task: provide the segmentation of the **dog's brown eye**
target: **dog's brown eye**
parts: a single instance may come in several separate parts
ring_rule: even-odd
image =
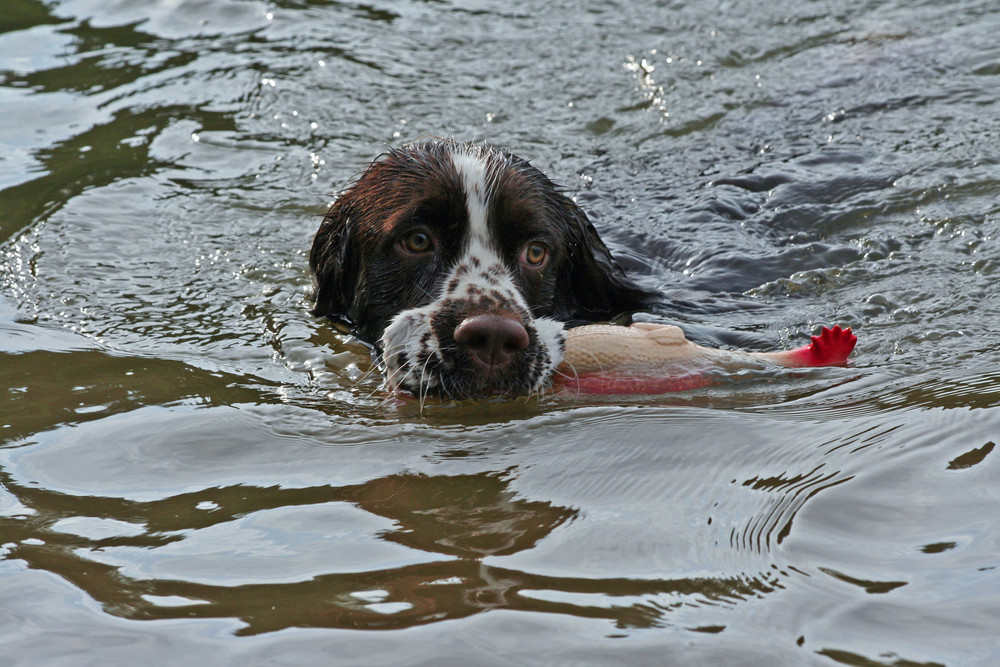
[[[408,252],[414,254],[423,254],[432,250],[434,245],[433,240],[428,233],[421,231],[413,231],[402,239],[402,247]]]
[[[532,268],[540,268],[545,262],[548,255],[548,250],[544,245],[537,243],[528,243],[525,247],[521,254],[521,263]]]

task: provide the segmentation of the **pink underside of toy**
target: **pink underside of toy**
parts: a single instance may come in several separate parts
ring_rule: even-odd
[[[553,383],[567,390],[588,394],[657,394],[678,392],[702,388],[714,383],[713,377],[703,375],[631,377],[619,377],[614,375],[587,374],[578,376],[557,376]]]

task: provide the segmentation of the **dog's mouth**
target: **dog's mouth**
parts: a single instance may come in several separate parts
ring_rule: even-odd
[[[459,301],[405,311],[395,318],[382,337],[382,355],[388,389],[406,391],[420,397],[431,396],[455,399],[505,398],[540,392],[549,386],[553,370],[562,358],[564,336],[561,323],[545,319],[531,319],[527,313],[515,308],[499,308],[486,311],[469,311]]]
[[[431,396],[454,399],[474,399],[507,398],[524,395],[539,391],[548,385],[548,381],[540,382],[541,378],[537,373],[528,373],[533,366],[528,362],[518,363],[517,374],[506,372],[478,372],[474,369],[466,368],[435,355],[423,360],[417,359],[412,362],[402,354],[394,360],[387,360],[386,365],[387,388],[394,391],[405,391],[420,397]]]

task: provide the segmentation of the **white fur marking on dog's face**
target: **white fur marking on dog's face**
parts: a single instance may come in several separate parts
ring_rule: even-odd
[[[436,390],[440,384],[436,373],[427,374],[426,369],[429,360],[440,358],[441,354],[436,339],[431,330],[430,317],[433,312],[434,304],[425,307],[402,312],[395,317],[386,329],[382,339],[383,357],[387,372],[386,382],[392,388],[404,388],[417,393],[421,390]]]
[[[487,247],[489,246],[488,211],[488,198],[490,187],[489,166],[482,157],[473,155],[467,151],[458,151],[452,154],[453,166],[460,177],[466,200],[469,224],[468,230],[470,245],[477,242]]]

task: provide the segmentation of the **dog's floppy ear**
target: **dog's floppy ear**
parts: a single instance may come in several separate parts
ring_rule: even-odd
[[[605,320],[624,312],[638,311],[651,306],[658,301],[658,292],[643,287],[629,279],[613,257],[584,212],[572,201],[563,196],[562,206],[568,225],[569,257],[562,267],[557,293],[567,295],[569,300],[569,310],[563,316],[568,320],[578,319],[590,321]]]
[[[314,304],[312,313],[317,316],[325,316],[337,319],[347,319],[355,291],[357,276],[357,264],[349,227],[349,216],[340,198],[331,208],[324,218],[312,244],[309,261],[314,280]]]

